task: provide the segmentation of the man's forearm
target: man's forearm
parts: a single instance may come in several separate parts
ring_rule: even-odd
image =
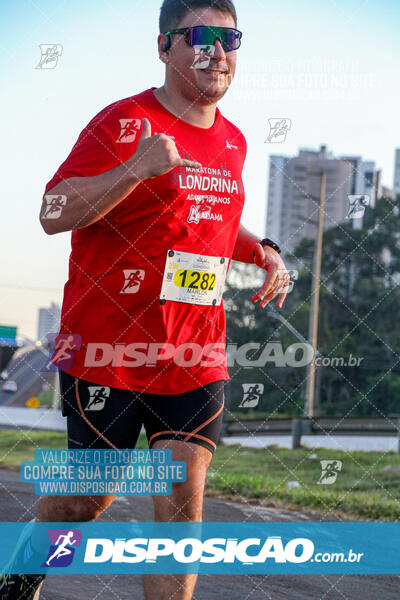
[[[254,264],[254,259],[253,254],[255,245],[260,241],[260,238],[252,234],[246,229],[241,225],[240,226],[232,258],[237,261],[247,263]]]
[[[128,164],[124,163],[102,174],[91,177],[72,177],[62,181],[48,191],[45,196],[50,195],[61,195],[66,197],[66,201],[62,208],[60,216],[56,219],[46,218],[46,211],[48,205],[44,197],[41,212],[41,223],[46,233],[53,234],[82,228],[92,224],[104,217],[133,191],[142,181],[134,168],[130,170]]]

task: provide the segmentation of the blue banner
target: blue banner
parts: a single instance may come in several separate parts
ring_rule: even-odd
[[[186,482],[186,462],[172,460],[172,451],[167,449],[153,450],[145,449],[141,450],[87,449],[83,450],[75,449],[35,449],[35,461],[22,461],[20,468],[21,481],[34,483],[36,495],[74,496],[91,495],[129,495],[151,496],[171,495],[173,482]]]
[[[217,574],[400,574],[400,525],[396,523],[362,523],[358,522],[322,523],[303,522],[299,523],[181,523],[92,522],[88,523],[0,523],[0,572],[23,573],[85,574],[182,573]],[[10,559],[13,544],[15,549]]]

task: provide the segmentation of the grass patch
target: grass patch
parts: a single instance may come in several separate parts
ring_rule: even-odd
[[[254,449],[223,445],[218,447],[208,473],[207,494],[215,496],[227,496],[238,502],[257,502],[266,506],[282,506],[320,512],[330,516],[343,514],[364,520],[383,520],[396,521],[400,519],[400,456],[393,452],[345,452],[321,449],[308,449],[291,450],[270,446],[264,449]],[[67,438],[64,433],[0,430],[0,468],[18,469],[22,461],[33,460],[35,448],[66,448]],[[333,485],[317,485],[321,474],[320,460],[342,460],[342,469]],[[141,434],[137,448],[147,448],[146,436]],[[287,484],[292,481],[298,481],[301,487],[289,488]]]
[[[207,478],[207,489],[213,494],[218,493],[231,497],[237,501],[257,501],[266,506],[285,506],[321,512],[331,516],[341,513],[364,519],[395,521],[400,518],[400,457],[397,453],[371,452],[349,452],[320,449],[312,450],[308,449],[290,450],[273,446],[263,449],[249,449],[238,446],[220,446],[216,452]],[[321,473],[320,460],[342,460],[342,469],[333,485],[318,485]],[[301,486],[291,489],[287,483],[297,481]],[[390,466],[390,471],[383,469]]]
[[[40,403],[40,407],[38,408],[47,407],[52,407],[53,401],[54,391],[51,389],[50,389],[42,391],[38,396],[38,399]],[[59,401],[58,399],[58,403],[59,405]]]

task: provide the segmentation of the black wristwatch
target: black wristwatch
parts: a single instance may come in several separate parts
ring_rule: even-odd
[[[278,244],[268,238],[265,238],[259,242],[263,247],[266,246],[268,246],[272,248],[279,254],[281,253],[281,250]]]

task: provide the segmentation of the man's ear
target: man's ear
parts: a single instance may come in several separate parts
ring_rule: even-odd
[[[171,37],[164,34],[160,34],[158,38],[158,44],[160,53],[162,53],[167,54],[169,51],[171,47]]]

